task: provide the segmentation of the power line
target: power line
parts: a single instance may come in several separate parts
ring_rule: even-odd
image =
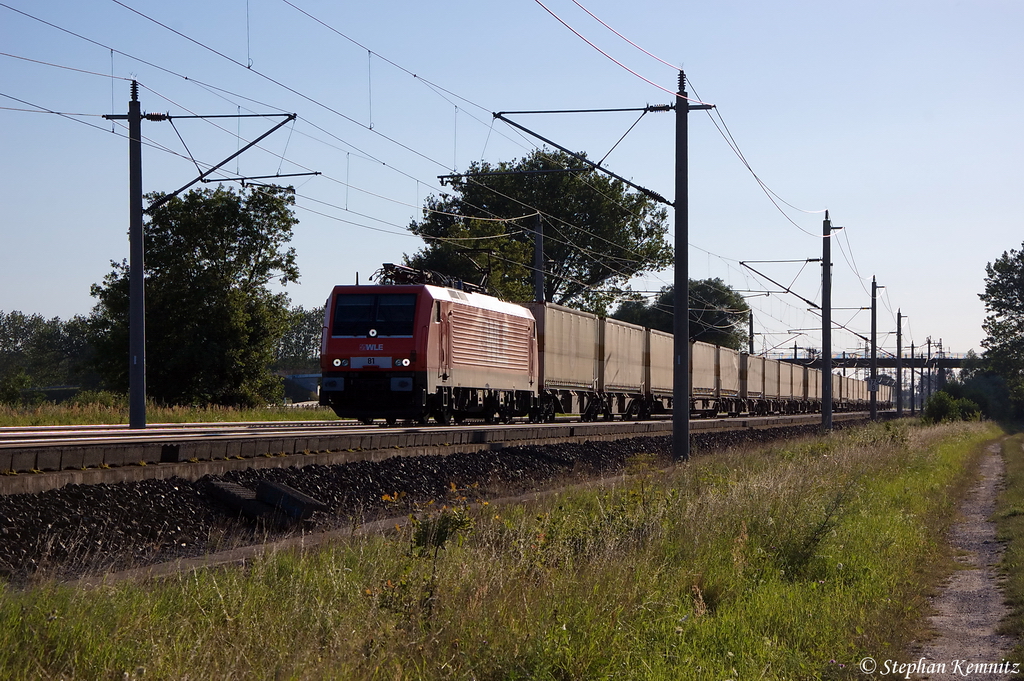
[[[371,128],[302,93],[297,91],[254,69],[249,68],[236,60],[138,11],[117,0],[112,0],[117,4],[190,41],[237,65],[242,66],[275,84],[345,119],[371,131],[407,150],[443,167],[444,164],[410,148]],[[7,8],[29,18],[90,43],[110,50],[111,54],[116,53],[152,67],[164,72],[194,83],[210,90],[214,90],[257,103],[258,101],[194,79],[166,68],[103,44],[87,37],[54,24],[0,2],[0,6]],[[406,176],[419,182],[418,179],[387,164],[367,153],[367,157]],[[327,133],[354,149],[364,154],[358,147],[338,138],[331,133]],[[307,121],[311,125],[326,133],[326,130]],[[436,88],[444,90],[435,84],[424,81]]]
[[[776,201],[780,201],[797,210],[802,210],[783,200],[765,184],[747,161],[735,141],[724,120],[719,111],[718,116],[721,122],[721,128],[709,109],[708,114],[713,123],[727,143],[755,179],[759,185],[783,216],[799,230],[810,236],[817,236],[802,227],[786,215]],[[646,78],[623,64],[598,47],[550,9],[540,0],[535,0],[539,5],[564,26],[597,51],[610,60],[633,75],[675,97],[677,94]],[[604,26],[633,46],[664,64],[669,64],[626,38],[620,33],[601,20],[575,0],[573,2]],[[691,81],[687,78],[697,99],[684,98],[695,103],[703,104]],[[822,212],[820,211],[802,211],[806,212]]]
[[[678,71],[678,67],[655,55],[645,49],[636,43],[630,40],[602,20],[576,0],[572,0],[577,6],[597,21],[603,26],[628,43],[645,54],[651,57],[672,69]]]
[[[626,66],[593,43],[551,10],[540,0],[535,0],[539,5],[560,23],[595,50],[620,67],[634,76],[647,83],[665,92],[674,98],[679,98],[701,105],[706,104],[699,100],[681,96],[677,93],[670,90],[652,81]]]
[[[132,81],[133,79],[125,77],[121,77],[72,67],[29,58],[4,52],[0,52],[0,56],[3,56],[15,59],[37,64],[69,71],[92,75],[115,80]]]
[[[145,19],[246,70],[301,98],[375,134],[401,148],[443,168],[448,168],[446,164],[431,157],[377,130],[371,125],[364,124],[334,108],[254,68],[250,67],[227,55],[137,10],[118,0],[111,0],[115,3]]]
[[[163,68],[151,63],[144,60],[141,60],[133,56],[123,52],[115,50],[106,46],[102,46],[111,50],[111,55],[115,52],[122,55],[126,56],[132,59],[135,59],[143,63],[144,63],[176,76],[176,77],[180,77],[187,81],[190,81],[200,86],[212,90],[210,91],[225,92],[229,92],[229,91],[207,84],[177,73],[169,69]],[[378,159],[376,159],[371,156],[366,156],[367,159],[377,162],[381,163],[386,166],[393,170],[402,174],[414,180],[418,183],[421,183],[421,181],[411,175],[404,173],[393,166],[391,166]],[[411,204],[396,200],[387,198],[380,195],[373,194],[372,192],[367,192],[368,194],[376,196],[385,200],[393,201],[401,205],[412,206],[412,207],[421,208],[418,204],[414,206]],[[59,29],[77,37],[84,39],[94,44],[101,45],[95,41],[90,40],[79,35],[56,26],[47,22],[42,22],[53,27]],[[431,87],[440,87],[434,85],[428,81],[424,79],[420,78],[410,71],[406,69],[402,69],[411,75],[422,81],[426,84]],[[243,96],[236,93],[230,93],[232,96],[247,100],[248,101],[257,101],[247,97]],[[286,159],[284,154],[279,154],[278,156],[282,161]],[[465,98],[459,98],[465,101],[469,102],[475,106],[480,106],[468,100],[463,99]],[[395,64],[389,60],[385,59],[389,63],[401,69],[397,64]],[[305,121],[313,127],[317,127],[316,125],[309,121]],[[92,75],[103,75],[106,77],[112,77],[105,74],[96,74],[92,73]],[[336,137],[334,138],[337,139],[344,144],[348,143]],[[240,63],[242,62],[237,62],[237,60],[231,60],[239,65],[244,65]],[[18,12],[27,16],[31,16],[17,10],[13,10]],[[119,2],[118,4],[127,8],[132,9]],[[221,56],[226,58],[230,60],[231,58],[224,55],[219,55]],[[498,220],[505,220],[505,218],[492,218]],[[589,250],[588,255],[594,254],[594,252]],[[1,5],[10,9],[14,9],[6,5]],[[329,178],[333,181],[338,182],[335,178]],[[327,143],[321,140],[317,140],[319,142],[327,144]],[[315,140],[317,138],[307,135],[309,137]],[[171,152],[165,148],[164,151],[168,151],[170,153],[174,153],[176,152]],[[317,128],[324,132],[327,132],[321,128]],[[296,130],[300,134],[304,134],[303,132]],[[183,34],[179,34],[186,38],[188,37]],[[454,96],[458,96],[453,93],[448,93]],[[311,101],[316,101],[311,98],[307,98]],[[352,186],[345,183],[341,183],[347,186]],[[358,188],[355,188],[359,191],[365,191]],[[440,165],[445,165],[438,162],[434,161]],[[587,249],[580,249],[581,251],[585,251]],[[216,50],[211,50],[218,54]],[[174,154],[180,157],[180,154]],[[198,41],[192,41],[197,43],[198,45]],[[716,255],[716,257],[722,257],[717,255]],[[286,3],[290,5],[292,3]],[[30,17],[34,19],[36,17]],[[449,92],[446,89],[445,92]],[[97,129],[103,129],[102,127]],[[172,28],[168,30],[173,30]],[[86,73],[91,73],[90,71]],[[97,125],[93,127],[98,127]],[[365,125],[361,127],[366,127]],[[354,149],[357,148],[353,146]],[[292,160],[291,162],[295,163]],[[136,10],[132,10],[133,12]],[[443,90],[443,88],[440,89]],[[155,22],[158,23],[160,22]],[[75,69],[70,69],[73,70]],[[479,107],[482,108],[484,107]],[[723,123],[724,125],[724,120]],[[329,134],[331,133],[326,133]],[[422,183],[425,184],[427,183]],[[529,204],[524,204],[527,205]]]

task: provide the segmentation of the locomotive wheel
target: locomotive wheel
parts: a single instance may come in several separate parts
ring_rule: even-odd
[[[361,418],[360,421],[363,425],[372,425],[374,421],[374,419],[370,418]]]
[[[451,425],[452,421],[452,416],[449,410],[443,409],[439,412],[434,414],[434,419],[438,425],[446,426]]]
[[[395,417],[389,417],[385,418],[385,426],[388,427],[394,427],[397,423],[397,418]]]

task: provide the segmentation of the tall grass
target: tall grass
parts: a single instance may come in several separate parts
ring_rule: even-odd
[[[155,583],[82,590],[50,583],[0,594],[0,673],[10,677],[117,678],[432,679],[784,679],[861,678],[855,666],[862,656],[896,657],[925,609],[925,593],[948,551],[942,537],[981,443],[998,435],[994,427],[975,423],[926,427],[878,426],[754,451],[714,454],[662,472],[653,460],[638,458],[635,473],[611,488],[573,490],[534,504],[467,507],[463,492],[417,512],[415,524],[386,534],[348,540],[318,551],[272,553],[243,568],[204,570]]]
[[[15,406],[0,404],[0,427],[16,427],[53,425],[66,426],[100,424],[125,424],[129,422],[128,406],[123,399],[115,396],[102,399],[57,404],[48,402],[30,406]],[[151,423],[186,423],[252,421],[330,420],[338,418],[331,409],[320,407],[291,407],[283,405],[269,405],[265,407],[249,409],[217,406],[162,406],[150,403],[147,407],[147,421]]]
[[[1024,605],[1024,435],[1019,433],[1003,441],[1001,453],[1005,463],[1005,483],[998,497],[995,516],[998,540],[1005,542],[1005,551],[1000,568],[1005,579],[1002,585],[1011,614],[1000,626],[1001,633],[1013,636],[1018,642],[1012,656],[1013,661],[1024,661]]]

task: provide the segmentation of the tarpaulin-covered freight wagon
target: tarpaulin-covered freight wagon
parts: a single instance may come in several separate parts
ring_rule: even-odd
[[[601,319],[601,357],[599,377],[599,391],[607,394],[618,393],[638,395],[644,392],[645,378],[646,333],[644,327],[610,318]]]

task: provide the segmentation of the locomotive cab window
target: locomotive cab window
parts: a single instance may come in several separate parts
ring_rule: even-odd
[[[409,337],[413,336],[417,294],[339,294],[336,299],[332,336],[366,337],[374,330],[377,337]]]

